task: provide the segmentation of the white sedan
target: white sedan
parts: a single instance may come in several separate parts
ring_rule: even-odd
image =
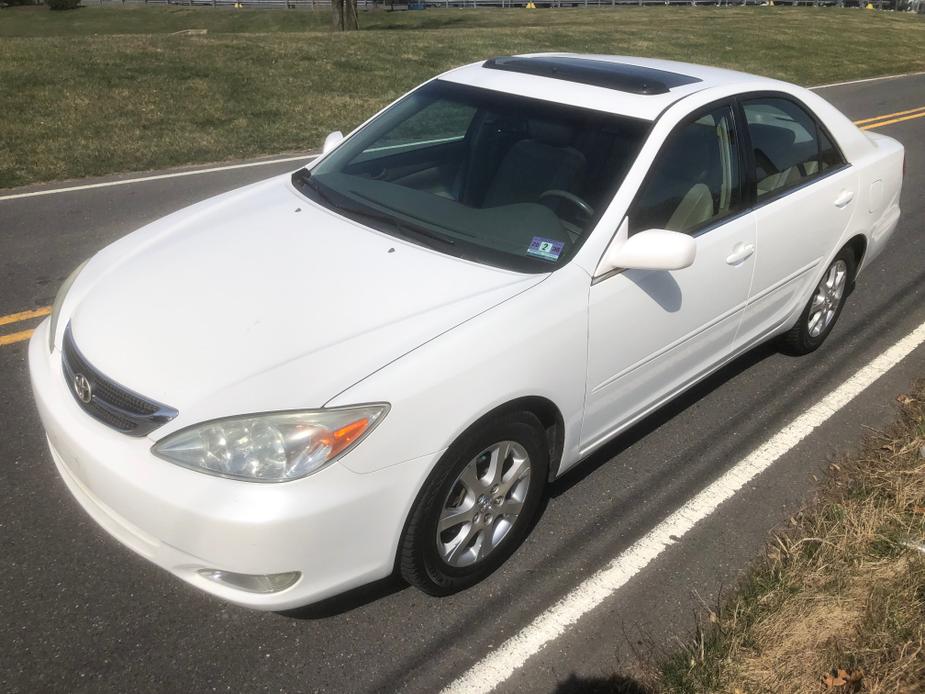
[[[544,54],[498,58],[451,70],[413,90],[345,137],[329,135],[322,156],[304,169],[210,199],[150,224],[102,250],[71,275],[29,346],[30,377],[55,464],[71,492],[90,515],[120,542],[187,582],[229,601],[261,609],[283,609],[306,604],[396,572],[431,595],[455,592],[486,577],[516,550],[534,522],[546,485],[647,414],[743,352],[771,338],[794,355],[813,351],[828,337],[861,270],[878,255],[897,224],[905,152],[889,137],[862,132],[820,96],[794,85],[720,69],[648,59]]]

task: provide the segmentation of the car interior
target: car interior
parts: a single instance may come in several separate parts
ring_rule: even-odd
[[[476,247],[488,255],[506,254],[548,263],[564,261],[579,246],[617,190],[648,132],[649,122],[435,80],[397,104],[318,165],[311,175],[353,203],[368,207],[374,214],[426,228],[449,244]],[[725,104],[678,127],[663,145],[630,211],[630,234],[652,228],[691,233],[738,210],[744,197],[732,108]],[[759,197],[789,188],[818,173],[840,156],[813,119],[794,103],[778,98],[751,99],[743,103],[753,146]],[[536,251],[552,246],[550,254]]]
[[[402,149],[395,153],[385,152],[376,157],[364,157],[344,169],[344,173],[430,193],[476,209],[494,208],[520,203],[543,204],[557,215],[574,242],[612,191],[608,183],[623,176],[638,146],[636,134],[619,128],[590,130],[562,120],[534,118],[513,114],[478,112],[464,137],[452,141]]]
[[[712,113],[681,126],[668,138],[645,180],[629,213],[630,233],[656,228],[692,233],[738,209],[743,194],[730,107],[722,107]],[[841,161],[841,156],[825,133],[806,112],[794,103],[783,99],[770,97],[745,101],[744,106],[754,157],[758,199],[793,188]]]
[[[332,188],[388,213],[405,214],[459,240],[469,240],[522,256],[537,238],[560,243],[562,259],[583,239],[616,190],[639,149],[648,125],[641,121],[479,90],[489,97],[477,100],[448,98],[427,100],[396,125],[366,143],[335,171],[319,171],[319,179]]]
[[[731,126],[731,110],[726,106],[681,126],[668,138],[645,179],[629,213],[629,230],[631,234],[650,228],[666,229],[685,233],[694,231],[711,220],[722,217],[734,210],[741,197],[738,161]]]
[[[756,169],[757,193],[759,199],[773,193],[789,189],[812,177],[839,162],[840,156],[824,132],[807,113],[794,103],[779,97],[746,101],[743,105],[752,141]]]

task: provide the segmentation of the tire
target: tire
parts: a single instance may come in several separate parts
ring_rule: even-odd
[[[841,250],[831,262],[810,297],[796,324],[780,338],[780,350],[785,353],[796,356],[804,355],[814,351],[825,341],[838,319],[853,285],[856,263],[853,251],[846,247]]]
[[[431,595],[449,595],[481,581],[501,565],[521,544],[529,532],[540,507],[549,468],[549,453],[544,429],[536,416],[526,412],[513,412],[478,423],[447,450],[424,485],[410,513],[400,545],[398,561],[400,574],[410,584]],[[443,531],[437,534],[441,517],[444,521]],[[503,458],[499,477],[497,460]],[[529,474],[523,477],[524,464]]]

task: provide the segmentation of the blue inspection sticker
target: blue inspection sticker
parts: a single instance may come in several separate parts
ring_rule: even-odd
[[[563,241],[549,239],[541,237],[533,237],[531,242],[527,250],[528,254],[554,261],[558,259],[563,249],[564,245]]]

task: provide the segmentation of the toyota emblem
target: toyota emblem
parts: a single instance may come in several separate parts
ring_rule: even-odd
[[[73,385],[75,393],[79,399],[81,401],[86,404],[90,403],[92,396],[92,386],[87,377],[80,373],[79,373],[74,376]]]

